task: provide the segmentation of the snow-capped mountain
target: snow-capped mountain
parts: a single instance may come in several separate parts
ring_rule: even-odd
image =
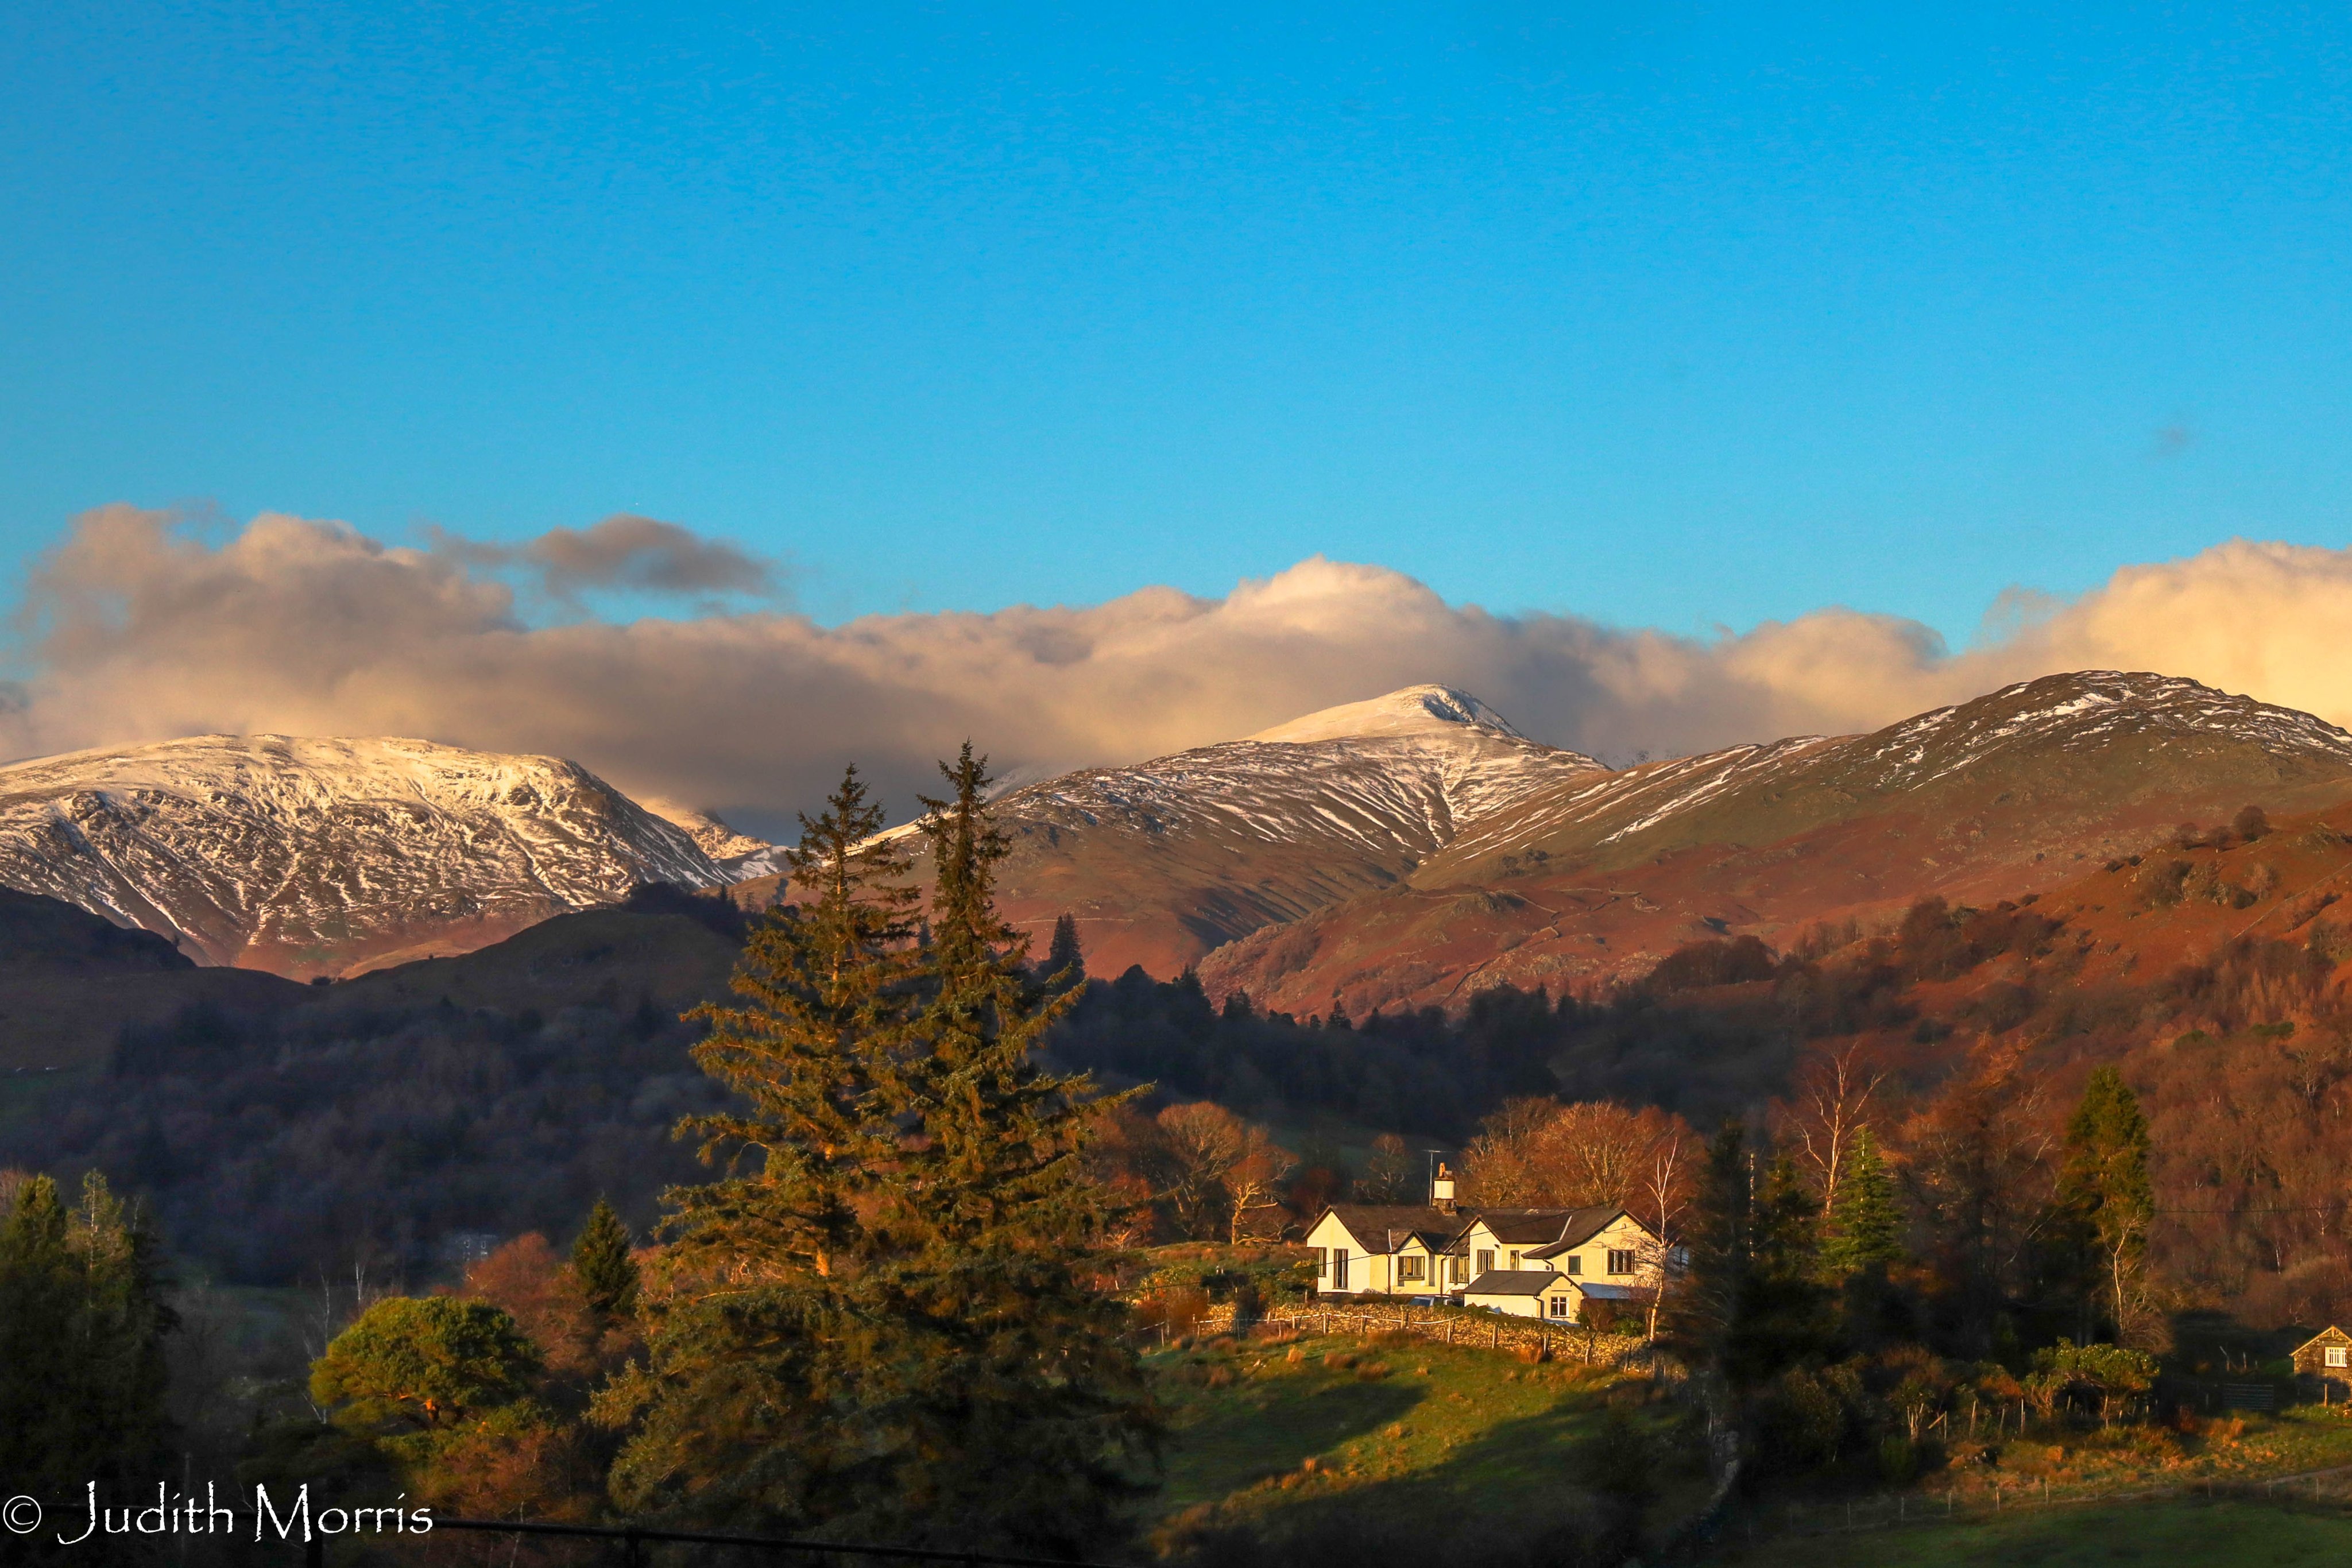
[[[1086,769],[1009,791],[994,806],[1013,848],[1000,875],[1001,902],[1010,919],[1042,932],[1064,911],[1076,916],[1095,972],[1115,974],[1132,962],[1171,974],[1219,945],[1267,924],[1287,921],[1402,878],[1477,824],[1510,816],[1526,801],[1604,771],[1592,758],[1528,740],[1471,695],[1443,685],[1421,685],[1312,714],[1252,736],[1126,767]]]
[[[474,949],[556,914],[616,901],[643,882],[715,887],[727,880],[689,832],[639,806],[575,763],[547,758],[485,754],[413,739],[206,736],[142,747],[68,754],[0,767],[0,884],[50,896],[171,938],[193,958],[303,977],[346,974],[416,957]]]
[[[1222,948],[1201,966],[1213,995],[1234,989],[1297,1011],[1454,1000],[1477,985],[1568,986],[1640,971],[1679,944],[1717,935],[1751,932],[1777,941],[1820,919],[1882,918],[1925,893],[1986,901],[2023,895],[2074,867],[2146,850],[2183,820],[2223,821],[2240,806],[2309,810],[2352,795],[2352,735],[2314,716],[2158,674],[2086,671],[2029,681],[1860,737],[1796,738],[1559,779],[1478,819],[1400,881]]]
[[[742,832],[709,810],[686,806],[662,797],[638,797],[638,803],[653,814],[682,829],[707,855],[724,881],[732,883],[779,873],[786,868],[783,847]]]

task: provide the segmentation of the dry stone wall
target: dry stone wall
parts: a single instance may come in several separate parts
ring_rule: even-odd
[[[1202,1336],[1235,1332],[1238,1328],[1292,1329],[1303,1333],[1348,1333],[1366,1336],[1402,1332],[1435,1343],[1502,1350],[1620,1369],[1663,1370],[1652,1346],[1643,1339],[1578,1324],[1559,1324],[1469,1309],[1377,1302],[1313,1303],[1244,1316],[1236,1325],[1236,1304],[1230,1301],[1212,1305],[1193,1331]]]

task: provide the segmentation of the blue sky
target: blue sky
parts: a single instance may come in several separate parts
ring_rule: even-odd
[[[120,5],[11,8],[0,78],[0,558],[16,571],[82,508],[114,500],[338,517],[386,539],[437,527],[501,541],[638,511],[789,559],[811,614],[1095,601],[1157,581],[1213,594],[1317,552],[1407,570],[1454,601],[1697,631],[1844,604],[1921,618],[1961,642],[2004,586],[2078,593],[2123,563],[2179,556],[2232,535],[2341,546],[2352,492],[2352,22],[2340,8],[1427,5],[1328,6]]]

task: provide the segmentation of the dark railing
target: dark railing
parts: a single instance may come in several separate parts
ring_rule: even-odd
[[[434,1516],[430,1531],[411,1531],[389,1539],[415,1541],[445,1531],[619,1542],[627,1568],[642,1568],[646,1545],[681,1544],[738,1549],[756,1552],[786,1552],[857,1559],[889,1559],[916,1563],[958,1565],[961,1568],[1116,1568],[1109,1564],[970,1551],[659,1529],[648,1527]],[[231,1533],[238,1539],[301,1549],[306,1568],[322,1568],[326,1545],[334,1537],[273,1520],[266,1532],[253,1510],[222,1506],[215,1511],[232,1518]],[[55,1510],[53,1517],[68,1519],[84,1505],[78,1501]],[[388,1543],[386,1535],[373,1532],[358,1537],[377,1546]]]
[[[812,1541],[795,1538],[768,1537],[616,1526],[598,1526],[550,1522],[436,1517],[433,1529],[623,1542],[627,1563],[633,1568],[641,1563],[641,1545],[650,1543],[693,1544],[964,1565],[968,1568],[1113,1568],[1107,1564],[969,1551]]]

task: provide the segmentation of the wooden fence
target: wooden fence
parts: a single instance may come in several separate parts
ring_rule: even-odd
[[[1956,1490],[1899,1492],[1843,1500],[1758,1503],[1748,1514],[1745,1532],[1751,1542],[1763,1533],[1812,1535],[1889,1529],[1962,1518],[1984,1518],[2018,1511],[2202,1496],[2332,1504],[2352,1501],[2352,1466],[2267,1478],[2198,1479],[2155,1486],[2126,1485],[2112,1489],[2053,1487],[2048,1479],[2021,1476],[1988,1490],[1966,1495]]]

